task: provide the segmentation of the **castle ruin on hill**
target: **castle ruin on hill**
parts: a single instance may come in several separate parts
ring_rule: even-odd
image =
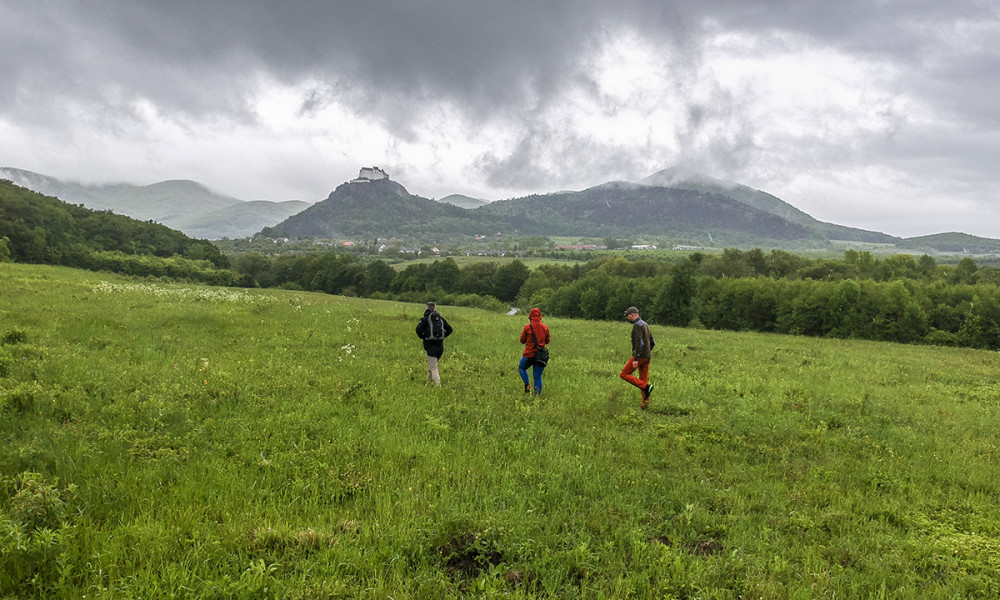
[[[385,171],[378,167],[365,167],[360,169],[358,178],[351,180],[350,183],[367,183],[373,181],[385,179],[389,179],[388,175]]]

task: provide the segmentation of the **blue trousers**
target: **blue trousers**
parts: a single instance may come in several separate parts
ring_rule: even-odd
[[[542,381],[544,366],[532,365],[532,375],[534,382],[534,390],[536,394],[540,393],[542,390]],[[526,367],[531,358],[522,356],[518,366],[518,371],[523,381],[525,386],[529,386],[529,379]]]

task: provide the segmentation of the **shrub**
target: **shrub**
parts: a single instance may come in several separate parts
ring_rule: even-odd
[[[41,387],[36,381],[20,383],[11,390],[0,390],[0,413],[4,413],[9,411],[18,414],[26,414],[32,412],[36,409],[36,395],[42,391]]]
[[[30,533],[43,529],[56,530],[63,524],[67,516],[66,504],[61,496],[61,492],[55,485],[46,483],[43,476],[37,473],[25,472],[19,478],[19,489],[10,502],[10,516],[12,521],[26,532]]]
[[[956,346],[960,343],[957,334],[950,332],[933,329],[923,338],[923,343],[928,345],[947,346]]]
[[[23,343],[27,341],[27,335],[23,330],[15,328],[8,331],[0,340],[0,344],[5,345],[10,345]]]
[[[72,492],[72,487],[62,491],[54,484],[47,482],[42,474],[26,472],[21,474],[16,483],[18,490],[11,499],[8,518],[0,519],[0,594],[15,593],[19,596],[49,597],[59,581],[60,566],[67,556],[70,527],[68,521],[69,513],[64,495]]]

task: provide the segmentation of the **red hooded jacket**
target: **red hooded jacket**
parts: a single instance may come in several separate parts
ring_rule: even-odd
[[[520,342],[525,344],[524,357],[533,357],[537,349],[535,342],[536,337],[540,346],[546,346],[550,340],[549,328],[541,322],[542,314],[539,308],[532,308],[529,313],[529,324],[525,325],[520,336]],[[532,337],[532,331],[536,334]]]

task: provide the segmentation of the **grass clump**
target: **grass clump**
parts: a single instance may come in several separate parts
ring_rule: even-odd
[[[13,345],[25,343],[27,340],[27,335],[25,331],[17,328],[12,328],[6,332],[0,340],[0,345]]]

